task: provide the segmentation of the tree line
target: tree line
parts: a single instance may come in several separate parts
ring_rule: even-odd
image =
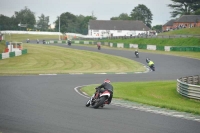
[[[94,15],[88,16],[79,15],[75,15],[69,12],[65,12],[63,13],[54,21],[55,25],[55,29],[49,29],[49,16],[46,16],[43,14],[36,19],[34,12],[32,12],[29,8],[25,7],[25,8],[19,11],[15,11],[13,16],[12,17],[8,17],[1,14],[0,15],[0,30],[30,30],[49,31],[53,31],[58,32],[60,28],[60,32],[64,33],[69,32],[73,33],[88,34],[88,24],[89,20],[97,20],[97,19]],[[134,8],[131,12],[130,14],[125,13],[121,13],[119,16],[115,17],[111,17],[110,20],[139,20],[144,22],[148,27],[153,29],[154,30],[161,31],[162,27],[162,25],[157,25],[152,27],[153,14],[152,14],[150,9],[144,5],[140,4]],[[170,0],[174,3],[166,6],[170,7],[174,11],[170,12],[172,18],[180,17],[182,15],[200,15],[200,0]]]
[[[50,24],[49,23],[49,16],[45,16],[44,14],[41,14],[36,21],[36,18],[34,12],[32,12],[29,8],[25,7],[25,8],[19,11],[20,12],[15,11],[14,15],[12,17],[8,17],[1,14],[0,15],[0,31],[3,30],[19,30],[43,31],[51,31],[58,32],[60,28],[60,33],[61,32],[64,33],[68,32],[84,34],[87,34],[88,30],[88,23],[90,19],[95,20],[96,20],[96,17],[92,16],[75,15],[68,12],[63,13],[58,17],[57,18],[54,23],[55,23],[55,29],[49,29]]]

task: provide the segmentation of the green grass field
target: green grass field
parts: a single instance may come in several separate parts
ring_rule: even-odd
[[[4,37],[6,40],[7,41],[15,42],[19,42],[24,41],[29,38],[31,42],[32,41],[34,40],[36,42],[37,39],[41,40],[46,39],[44,40],[49,39],[57,39],[58,41],[59,37],[58,35],[39,35],[25,34],[5,34]]]
[[[55,46],[40,45],[36,44],[37,45],[31,44],[24,44],[24,48],[28,50],[28,53],[22,56],[13,57],[8,59],[0,60],[0,75],[7,75],[36,74],[43,74],[54,73],[58,74],[73,73],[89,73],[112,72],[138,72],[145,71],[145,68],[140,64],[132,60],[120,57],[109,55],[98,53],[91,52],[80,50],[76,50],[68,48],[64,48]]]

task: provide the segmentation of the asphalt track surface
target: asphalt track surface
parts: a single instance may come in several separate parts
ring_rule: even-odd
[[[100,51],[93,47],[87,47],[75,46],[72,44],[71,48],[105,53],[125,57],[139,62],[145,64],[146,56],[155,61],[156,71],[154,72],[127,74],[78,74],[44,75],[14,76],[0,76],[0,133],[98,133],[102,132],[107,133],[200,133],[200,122],[174,117],[128,108],[117,106],[113,104],[100,109],[86,108],[85,104],[88,99],[75,91],[74,89],[78,86],[93,84],[100,84],[105,78],[109,78],[112,82],[131,81],[143,81],[166,80],[175,80],[183,76],[190,76],[200,74],[200,60],[193,59],[174,56],[156,54],[140,53],[140,58],[135,58],[134,53],[130,51],[105,49],[102,48]],[[63,44],[55,45],[69,48],[69,46]]]

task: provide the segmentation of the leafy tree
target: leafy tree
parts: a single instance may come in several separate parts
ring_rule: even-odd
[[[83,29],[86,27],[84,26],[88,24],[85,24],[84,19],[86,18],[82,15],[78,15],[77,17],[76,15],[77,19],[78,26],[77,29],[78,33],[83,33]]]
[[[86,16],[86,17],[82,15],[75,16],[75,15],[68,12],[64,13],[63,12],[60,16],[60,31],[63,33],[69,32],[73,33],[88,34],[88,24],[89,20],[96,20],[97,18],[92,15],[93,16]],[[56,31],[59,31],[59,17],[55,22],[56,25],[55,26]]]
[[[12,22],[11,18],[8,17],[1,14],[0,15],[0,30],[10,30],[12,26]]]
[[[122,13],[117,17],[113,17],[109,19],[111,20],[130,20],[130,18],[128,14],[126,13]]]
[[[83,34],[87,35],[88,33],[88,24],[89,20],[96,20],[97,18],[93,16],[86,16],[81,15],[77,16],[79,28],[79,32],[77,32]]]
[[[35,27],[41,29],[39,30],[47,31],[49,26],[48,24],[49,22],[49,16],[46,16],[43,14],[42,13],[40,17],[38,17],[39,19],[37,22],[37,27]]]
[[[150,28],[151,28],[152,18],[153,14],[151,13],[150,9],[148,9],[145,5],[141,4],[138,5],[138,6],[133,9],[130,15],[131,16],[131,20],[138,20],[142,21]]]
[[[27,28],[34,28],[34,26],[36,23],[35,15],[31,10],[26,7],[25,8],[19,11],[20,12],[15,12],[14,16],[12,17],[14,22],[14,25],[22,24],[26,24],[27,26]]]
[[[77,17],[74,15],[68,12],[64,12],[66,13],[62,13],[60,16],[60,21],[58,16],[58,18],[55,22],[56,25],[55,26],[56,30],[59,31],[59,20],[60,22],[60,32],[64,33],[69,32],[76,33],[77,21]]]
[[[196,10],[194,14],[196,15],[200,15],[200,9]]]
[[[195,14],[195,13],[199,8],[200,10],[200,1],[198,0],[172,0],[173,2],[173,4],[169,4],[168,7],[169,7],[175,11],[169,12],[171,13],[171,17],[175,17],[179,15],[181,16],[184,15],[190,15]]]
[[[162,30],[162,25],[156,25],[152,27],[152,30],[156,30],[156,32],[161,32]]]
[[[110,20],[120,20],[119,17],[111,17]]]

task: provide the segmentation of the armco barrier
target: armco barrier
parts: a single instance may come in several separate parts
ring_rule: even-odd
[[[124,48],[124,44],[122,43],[117,43],[117,47],[120,48]]]
[[[193,51],[193,47],[186,47],[186,49],[184,50],[189,51]]]
[[[172,46],[170,49],[170,51],[191,51],[200,52],[200,47],[183,47],[185,46],[182,47],[178,46],[180,47]]]
[[[138,44],[138,48],[141,49],[147,49],[147,45],[145,44]]]
[[[177,79],[177,92],[182,95],[186,97],[200,100],[200,75],[195,75],[197,76],[192,76],[184,77]]]
[[[130,44],[130,48],[133,48],[138,49],[138,44]]]
[[[200,52],[200,47],[195,47],[194,46],[193,51],[198,52]]]
[[[150,50],[156,50],[156,45],[147,45],[147,48],[145,49]]]
[[[113,47],[117,47],[117,43],[113,43],[112,47],[113,45]]]
[[[124,44],[124,48],[130,48],[130,45],[126,43]]]
[[[189,51],[200,52],[200,47],[196,46],[192,47],[178,46],[160,46],[154,45],[140,44],[136,44],[120,43],[115,43],[103,42],[99,42],[103,45],[107,45],[111,47],[126,48],[144,49],[151,50],[169,51]],[[97,41],[84,41],[72,40],[72,43],[79,44],[92,44],[97,45]],[[49,41],[49,43],[67,43],[67,41]]]
[[[156,46],[156,50],[165,51],[165,47],[163,46]]]
[[[84,44],[84,41],[80,41],[79,44]]]

